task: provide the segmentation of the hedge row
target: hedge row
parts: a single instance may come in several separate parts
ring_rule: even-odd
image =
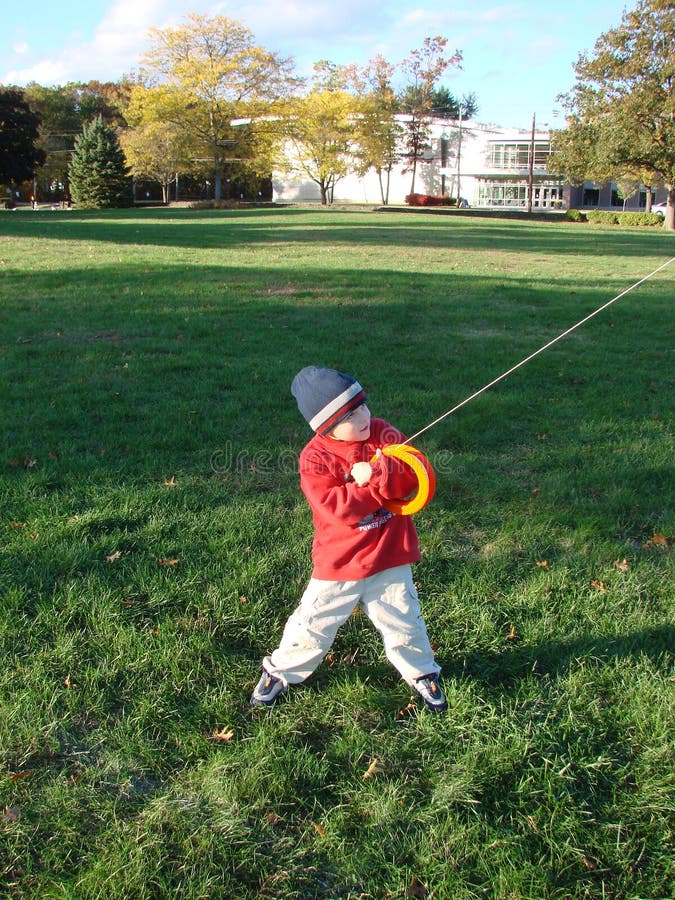
[[[441,196],[413,193],[405,197],[406,204],[413,206],[457,206],[457,199],[447,196]]]
[[[222,200],[202,200],[190,202],[188,206],[190,209],[201,210],[229,210],[242,208],[242,204],[239,200],[231,199],[224,199]]]
[[[574,222],[588,222],[592,224],[632,226],[658,226],[663,224],[663,217],[656,213],[628,212],[597,211],[583,212],[577,209],[569,209],[566,213],[566,220]]]

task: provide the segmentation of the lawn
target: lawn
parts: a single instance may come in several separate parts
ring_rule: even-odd
[[[439,485],[433,502],[415,517],[424,553],[414,571],[450,704],[445,717],[414,707],[367,620],[352,617],[317,674],[271,711],[247,706],[263,655],[271,650],[310,573],[311,519],[298,485],[297,455],[310,434],[288,390],[293,375],[307,363],[341,367],[365,385],[371,408],[410,435],[673,256],[674,238],[661,230],[356,211],[283,209],[213,212],[171,210],[0,213],[0,363],[2,374],[0,477],[0,896],[10,898],[279,898],[283,900],[598,898],[657,900],[674,896],[674,615],[673,264],[414,442],[434,463]]]

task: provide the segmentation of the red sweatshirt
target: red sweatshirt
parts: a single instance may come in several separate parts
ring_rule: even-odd
[[[361,442],[346,442],[315,434],[300,454],[301,488],[312,510],[315,530],[312,552],[314,578],[325,580],[358,580],[389,568],[418,561],[420,556],[417,534],[411,517],[392,514],[383,508],[383,500],[406,498],[417,486],[416,476],[409,467],[394,458],[382,456],[373,467],[373,474],[368,484],[360,488],[351,478],[350,471],[355,462],[371,460],[378,448],[406,440],[399,431],[382,419],[372,418],[369,440]]]

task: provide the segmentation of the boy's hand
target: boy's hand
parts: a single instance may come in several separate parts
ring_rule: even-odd
[[[364,486],[368,484],[372,475],[372,468],[369,462],[357,462],[351,467],[350,474],[358,486]]]

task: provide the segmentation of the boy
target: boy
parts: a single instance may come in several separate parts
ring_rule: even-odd
[[[371,417],[363,389],[354,378],[332,369],[311,366],[301,369],[290,386],[300,411],[316,433],[300,454],[300,485],[312,510],[315,532],[312,551],[313,573],[299,605],[287,621],[279,647],[263,661],[263,674],[250,699],[253,706],[271,706],[289,686],[307,680],[333,644],[337,631],[359,604],[382,636],[386,655],[412,689],[421,696],[429,709],[439,713],[448,707],[438,680],[440,668],[435,661],[412,578],[411,564],[420,558],[417,534],[411,517],[395,515],[383,508],[383,501],[406,497],[416,486],[416,477],[408,467],[380,452],[382,446],[405,441],[404,436],[384,420]]]

